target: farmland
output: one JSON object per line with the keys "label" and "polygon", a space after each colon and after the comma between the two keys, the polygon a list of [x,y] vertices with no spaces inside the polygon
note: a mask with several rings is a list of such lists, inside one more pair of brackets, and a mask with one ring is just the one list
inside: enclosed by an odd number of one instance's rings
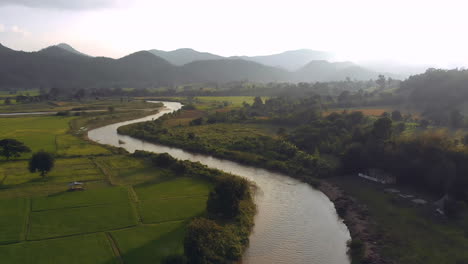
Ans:
{"label": "farmland", "polygon": [[[77,172],[76,159],[65,159],[64,165],[68,164],[68,172],[64,167],[60,172],[51,173],[50,178],[31,183],[20,180],[17,187],[13,186],[0,191],[0,195],[8,194],[9,189],[32,187],[52,192],[47,195],[25,196],[0,200],[0,253],[13,263],[30,263],[34,256],[44,263],[63,257],[52,252],[58,248],[65,247],[64,243],[70,247],[88,247],[82,244],[97,244],[88,254],[94,254],[96,259],[86,263],[102,263],[103,258],[112,263],[116,260],[112,248],[118,247],[126,263],[156,263],[169,254],[181,253],[185,222],[195,216],[204,214],[207,197],[212,184],[200,179],[176,176],[173,172],[155,169],[150,163],[124,155],[102,156],[95,161],[108,174],[94,168],[95,177],[86,184],[86,191],[78,192],[67,192],[67,182],[75,179],[71,174]],[[81,167],[87,171],[86,167],[82,162]],[[32,256],[18,256],[26,253]],[[161,242],[164,246],[156,248]],[[128,161],[122,165],[123,160]],[[43,252],[46,247],[50,249]]]}
{"label": "farmland", "polygon": [[[11,161],[0,160],[0,255],[4,263],[122,263],[159,263],[165,256],[183,253],[183,241],[188,220],[205,213],[207,196],[212,188],[210,182],[187,175],[176,175],[173,171],[154,167],[151,162],[126,155],[113,154],[112,150],[90,142],[76,133],[82,126],[98,125],[143,114],[133,111],[134,103],[127,111],[124,107],[116,113],[95,113],[83,116],[29,116],[0,118],[0,138],[13,138],[23,142],[34,151],[45,150],[56,156],[54,169],[43,179],[38,173],[30,173],[28,169],[28,160],[32,153],[27,153]],[[78,181],[84,183],[85,191],[68,192],[68,183]]]}

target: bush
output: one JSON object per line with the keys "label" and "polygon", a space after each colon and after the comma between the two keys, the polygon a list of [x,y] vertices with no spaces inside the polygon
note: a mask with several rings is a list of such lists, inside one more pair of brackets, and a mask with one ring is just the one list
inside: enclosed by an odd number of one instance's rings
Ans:
{"label": "bush", "polygon": [[361,260],[364,258],[365,246],[363,242],[359,240],[353,240],[348,242],[348,253],[350,256],[352,260],[352,263],[361,263]]}
{"label": "bush", "polygon": [[171,156],[167,153],[161,153],[163,154],[158,154],[152,155],[151,159],[154,164],[159,167],[167,168],[173,164],[176,163],[176,159]]}
{"label": "bush", "polygon": [[192,264],[208,264],[231,263],[238,260],[242,255],[242,246],[234,233],[228,228],[223,227],[212,220],[204,218],[193,219],[188,226],[184,243],[185,254]]}
{"label": "bush", "polygon": [[226,218],[231,218],[236,217],[239,213],[239,204],[241,200],[245,199],[249,192],[249,186],[248,182],[244,178],[229,176],[219,178],[213,191],[209,194],[209,198],[207,202],[207,211],[212,214],[225,217]]}
{"label": "bush", "polygon": [[70,111],[60,111],[56,113],[56,116],[69,116],[70,115]]}

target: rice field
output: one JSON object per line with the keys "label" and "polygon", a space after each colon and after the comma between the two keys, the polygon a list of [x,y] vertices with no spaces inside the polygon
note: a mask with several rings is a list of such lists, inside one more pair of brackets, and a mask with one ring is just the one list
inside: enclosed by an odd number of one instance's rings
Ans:
{"label": "rice field", "polygon": [[[127,263],[159,263],[166,256],[183,252],[183,241],[187,220],[205,213],[207,197],[212,187],[211,183],[195,178],[175,176],[172,172],[153,168],[149,162],[122,155],[115,155],[92,158],[78,158],[58,159],[54,170],[44,179],[27,171],[25,161],[0,162],[0,171],[7,176],[0,190],[0,197],[14,190],[21,190],[22,197],[4,199],[0,200],[0,255],[5,263],[120,263],[120,259]],[[68,192],[68,183],[77,179],[85,182],[85,191]],[[49,191],[45,195],[37,191],[28,194],[27,190],[42,189]],[[67,256],[75,259],[67,262]],[[10,174],[15,171],[15,175]]]}

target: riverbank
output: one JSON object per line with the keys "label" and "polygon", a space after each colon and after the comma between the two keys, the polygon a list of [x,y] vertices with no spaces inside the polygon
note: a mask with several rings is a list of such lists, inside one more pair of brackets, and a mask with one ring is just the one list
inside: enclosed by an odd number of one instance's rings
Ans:
{"label": "riverbank", "polygon": [[[364,205],[359,203],[354,198],[347,194],[339,187],[331,182],[322,181],[318,188],[321,191],[334,203],[337,213],[343,220],[349,231],[353,241],[358,244],[362,242],[363,248],[355,248],[354,250],[358,251],[362,250],[362,252],[352,252],[353,247],[350,247],[350,255],[357,255],[362,258],[361,262],[355,262],[358,263],[386,264],[394,263],[387,260],[385,260],[381,254],[381,250],[378,245],[379,237],[372,225],[374,224],[369,217],[368,209]],[[358,260],[353,259],[353,262]]]}
{"label": "riverbank", "polygon": [[[168,153],[177,159],[198,162],[213,168],[239,175],[255,182],[259,189],[255,196],[255,202],[258,207],[258,213],[255,219],[254,230],[250,239],[251,242],[243,258],[243,263],[249,264],[254,263],[302,264],[306,260],[319,264],[338,263],[350,263],[346,253],[346,243],[350,238],[347,228],[337,216],[332,203],[324,194],[300,181],[269,171],[217,158],[207,155],[194,154],[177,148],[156,144],[151,144],[147,141],[143,141],[136,138],[117,134],[115,129],[127,124],[153,120],[152,116],[147,118],[107,126],[90,132],[90,138],[102,144],[118,146],[119,140],[125,141],[124,147],[130,152],[137,150],[143,150],[156,153]],[[173,111],[180,109],[180,104],[170,103],[165,105]],[[158,118],[165,113],[160,112],[154,119]]]}

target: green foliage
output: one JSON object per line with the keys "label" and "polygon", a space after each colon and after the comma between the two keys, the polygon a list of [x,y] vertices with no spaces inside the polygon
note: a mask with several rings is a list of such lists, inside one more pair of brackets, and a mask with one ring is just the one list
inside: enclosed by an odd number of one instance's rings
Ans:
{"label": "green foliage", "polygon": [[209,198],[207,204],[207,211],[215,215],[220,216],[227,218],[233,218],[239,215],[240,205],[241,200],[244,200],[249,193],[249,185],[246,179],[230,176],[232,177],[222,177],[218,178],[214,190],[210,193]]}
{"label": "green foliage", "polygon": [[214,221],[204,218],[196,218],[188,225],[184,243],[185,254],[193,264],[204,264],[227,263],[234,262],[240,258],[242,251],[234,234],[228,229],[223,227]]}
{"label": "green foliage", "polygon": [[16,157],[14,158],[20,157],[21,154],[31,152],[30,148],[24,145],[24,143],[14,139],[2,139],[4,140],[0,140],[0,156],[4,156],[8,160],[12,157]]}
{"label": "green foliage", "polygon": [[363,242],[359,240],[352,240],[348,242],[348,246],[349,252],[347,253],[351,256],[352,262],[353,264],[357,264],[362,262],[360,261],[364,258],[365,250],[365,246]]}
{"label": "green foliage", "polygon": [[31,173],[35,173],[36,171],[40,172],[41,177],[45,177],[47,173],[51,171],[54,166],[55,162],[54,158],[51,154],[44,151],[41,151],[34,153],[29,162],[29,169]]}
{"label": "green foliage", "polygon": [[389,139],[391,135],[392,121],[389,117],[383,117],[378,119],[378,120],[374,122],[373,127],[372,133],[374,137],[378,140],[385,140]]}

